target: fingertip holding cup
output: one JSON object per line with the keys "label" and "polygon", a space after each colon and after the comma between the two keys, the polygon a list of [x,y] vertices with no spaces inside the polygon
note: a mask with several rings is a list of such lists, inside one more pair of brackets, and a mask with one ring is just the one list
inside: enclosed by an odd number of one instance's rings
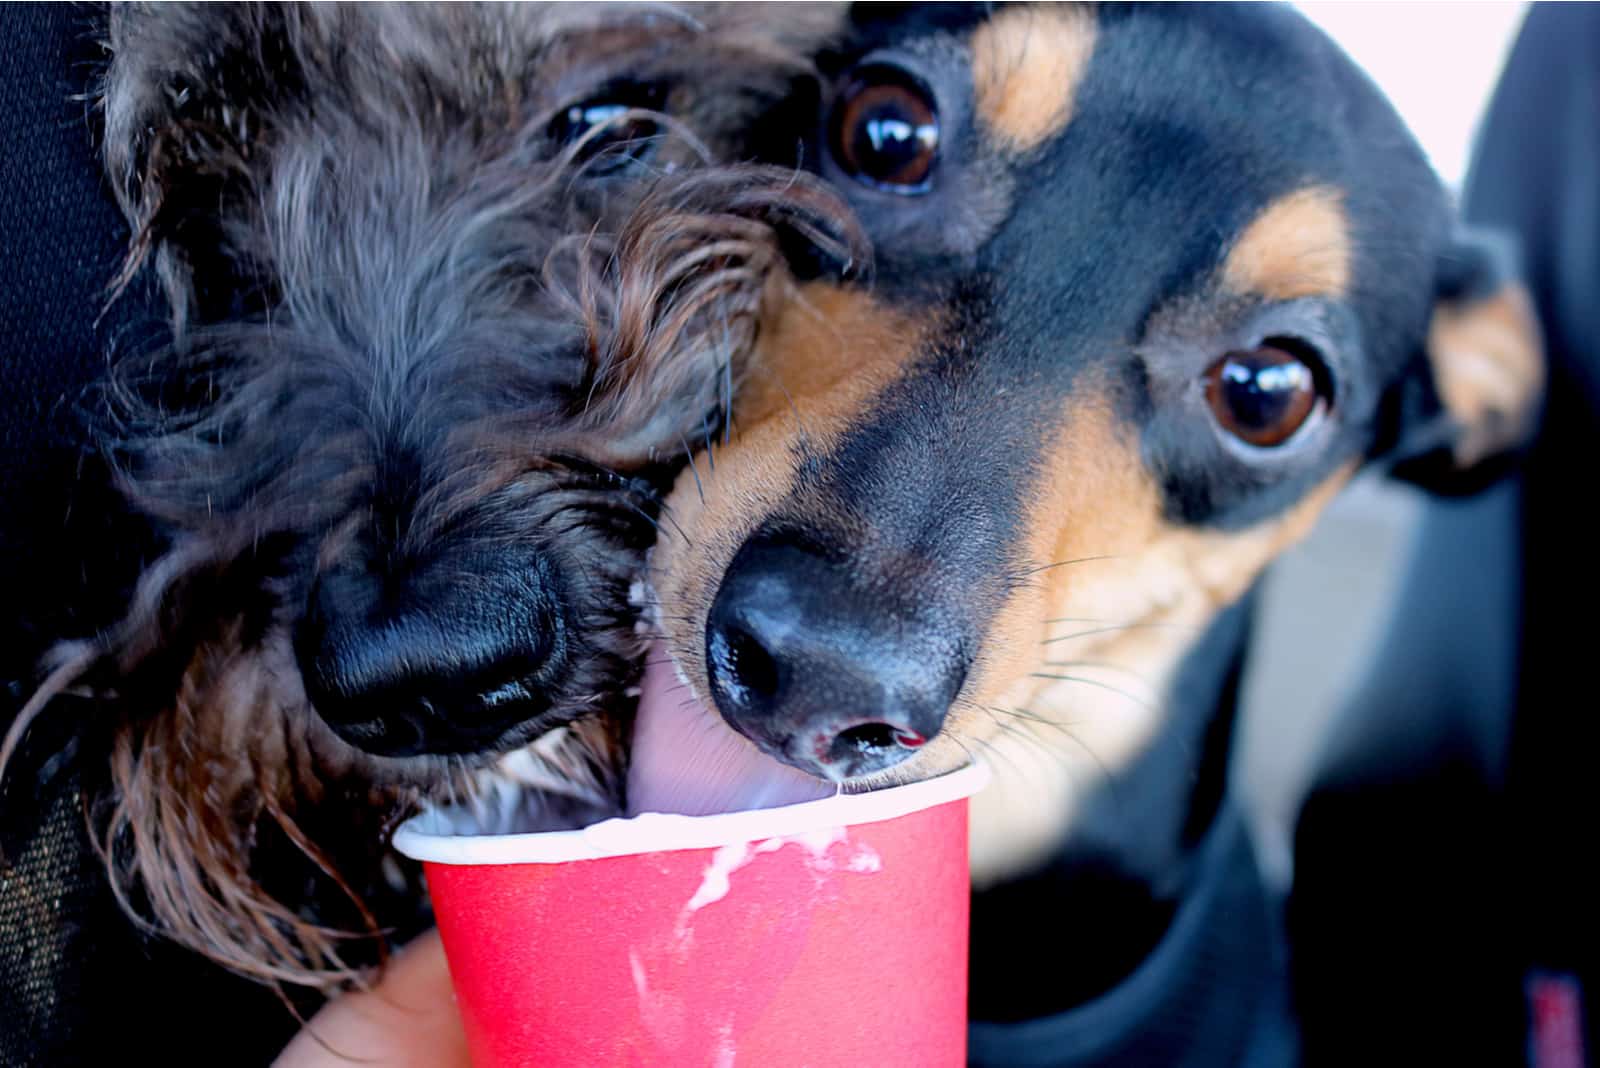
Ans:
{"label": "fingertip holding cup", "polygon": [[964,1064],[968,904],[967,799],[988,781],[984,768],[969,766],[934,779],[864,794],[834,796],[773,809],[702,816],[651,813],[571,831],[501,835],[462,834],[446,813],[425,813],[402,826],[394,841],[400,851],[423,862],[474,1062],[480,1066],[836,1066],[891,1063],[933,1066]]}

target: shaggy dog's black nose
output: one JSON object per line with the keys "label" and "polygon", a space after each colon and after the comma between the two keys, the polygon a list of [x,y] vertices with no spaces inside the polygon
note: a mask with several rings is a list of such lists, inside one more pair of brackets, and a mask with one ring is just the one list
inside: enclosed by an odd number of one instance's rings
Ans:
{"label": "shaggy dog's black nose", "polygon": [[317,713],[344,739],[368,752],[391,757],[487,751],[507,732],[545,713],[568,658],[555,579],[536,561],[487,557],[473,560],[453,558],[401,579],[352,569],[329,571],[320,577],[296,637],[296,650],[308,697]]}
{"label": "shaggy dog's black nose", "polygon": [[923,621],[898,598],[891,597],[851,573],[849,567],[793,543],[757,539],[746,544],[730,564],[708,617],[707,662],[713,699],[725,720],[764,750],[809,774],[836,781],[880,771],[908,758],[939,731],[948,708],[964,681],[967,664],[960,642],[945,628]]}

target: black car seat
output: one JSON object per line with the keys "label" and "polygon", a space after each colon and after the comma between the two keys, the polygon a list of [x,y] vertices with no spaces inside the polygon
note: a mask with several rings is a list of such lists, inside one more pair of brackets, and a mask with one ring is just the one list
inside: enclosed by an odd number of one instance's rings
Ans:
{"label": "black car seat", "polygon": [[[154,294],[136,287],[107,308],[107,285],[115,275],[129,235],[101,176],[92,133],[96,114],[85,98],[102,55],[103,11],[79,5],[0,4],[0,114],[5,146],[0,156],[0,519],[0,731],[7,727],[35,684],[39,657],[55,640],[84,636],[110,621],[147,548],[138,525],[123,513],[87,448],[88,390],[112,352],[137,351],[159,339],[162,330]],[[38,722],[0,787],[0,1066],[98,1064],[145,1055],[167,1064],[267,1064],[297,1025],[272,992],[231,978],[196,957],[143,937],[115,905],[85,830],[83,799],[96,774],[76,729],[90,710],[63,699]]]}
{"label": "black car seat", "polygon": [[1357,692],[1297,826],[1291,919],[1297,993],[1311,1065],[1390,1064],[1578,1065],[1600,1035],[1583,1033],[1584,1008],[1591,1019],[1600,950],[1600,886],[1593,857],[1600,785],[1600,717],[1596,716],[1593,607],[1600,598],[1590,500],[1600,488],[1600,65],[1600,6],[1535,5],[1527,17],[1481,131],[1462,206],[1468,222],[1507,229],[1516,236],[1546,334],[1551,376],[1540,434],[1514,477],[1478,497],[1429,503],[1412,568],[1369,676]]}

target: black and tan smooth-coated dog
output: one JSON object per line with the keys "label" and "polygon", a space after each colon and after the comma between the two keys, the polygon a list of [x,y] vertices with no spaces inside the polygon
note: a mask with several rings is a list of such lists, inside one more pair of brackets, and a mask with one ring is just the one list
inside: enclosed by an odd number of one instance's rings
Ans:
{"label": "black and tan smooth-coated dog", "polygon": [[1459,231],[1448,195],[1388,102],[1336,47],[1292,10],[1261,6],[1155,5],[875,8],[857,9],[854,45],[833,56],[814,164],[850,201],[876,247],[874,285],[811,284],[765,325],[754,370],[735,404],[733,437],[683,475],[669,502],[683,533],[665,532],[652,562],[664,644],[693,692],[763,750],[818,777],[864,785],[933,774],[975,755],[989,762],[996,781],[974,800],[973,1059],[982,1064],[1270,1064],[1292,1057],[1275,918],[1225,781],[1229,739],[1254,582],[1359,468],[1373,463],[1453,486],[1520,442],[1538,405],[1543,376],[1535,326],[1491,246]]}

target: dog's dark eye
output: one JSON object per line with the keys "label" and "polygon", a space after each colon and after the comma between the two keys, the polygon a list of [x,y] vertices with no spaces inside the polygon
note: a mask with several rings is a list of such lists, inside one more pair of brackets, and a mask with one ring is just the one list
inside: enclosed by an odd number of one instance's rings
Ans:
{"label": "dog's dark eye", "polygon": [[1304,345],[1292,339],[1270,338],[1257,348],[1227,353],[1207,370],[1204,389],[1211,412],[1225,431],[1249,445],[1262,448],[1278,447],[1292,438],[1318,412],[1326,407],[1328,394],[1322,362]]}
{"label": "dog's dark eye", "polygon": [[844,171],[864,184],[896,193],[913,194],[927,192],[938,157],[940,130],[937,111],[929,91],[907,72],[883,64],[860,69],[839,99],[831,126],[831,145],[834,156]]}
{"label": "dog's dark eye", "polygon": [[578,144],[577,161],[588,164],[586,171],[592,175],[613,173],[632,163],[643,162],[653,153],[660,127],[659,121],[642,112],[661,110],[665,95],[660,86],[630,85],[612,88],[602,95],[567,106],[551,123],[550,135],[556,143],[564,146]]}

